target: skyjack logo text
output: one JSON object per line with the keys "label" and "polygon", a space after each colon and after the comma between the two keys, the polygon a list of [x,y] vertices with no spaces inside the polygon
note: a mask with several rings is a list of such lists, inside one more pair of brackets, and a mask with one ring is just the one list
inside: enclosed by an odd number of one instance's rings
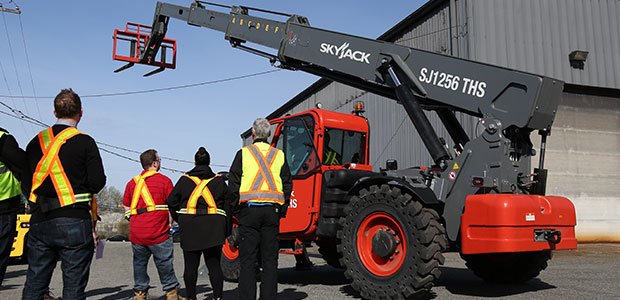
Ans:
{"label": "skyjack logo text", "polygon": [[320,46],[320,52],[329,54],[335,56],[339,59],[346,58],[359,62],[363,62],[367,64],[370,64],[368,59],[371,54],[361,51],[354,51],[349,48],[350,43],[346,42],[339,46],[333,45],[326,43],[322,43]]}

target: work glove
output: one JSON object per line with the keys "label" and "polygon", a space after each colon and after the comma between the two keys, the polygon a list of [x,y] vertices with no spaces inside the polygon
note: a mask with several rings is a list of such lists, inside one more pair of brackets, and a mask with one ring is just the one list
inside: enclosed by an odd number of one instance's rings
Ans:
{"label": "work glove", "polygon": [[288,205],[284,204],[286,205],[283,205],[279,206],[277,212],[280,218],[285,218],[288,209]]}

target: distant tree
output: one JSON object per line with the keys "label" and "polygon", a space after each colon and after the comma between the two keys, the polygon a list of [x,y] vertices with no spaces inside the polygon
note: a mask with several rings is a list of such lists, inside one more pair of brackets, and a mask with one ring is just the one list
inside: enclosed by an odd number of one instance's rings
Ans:
{"label": "distant tree", "polygon": [[112,186],[106,186],[96,195],[97,203],[98,201],[99,210],[103,212],[123,212],[124,210],[122,206],[122,201],[123,195],[116,187]]}

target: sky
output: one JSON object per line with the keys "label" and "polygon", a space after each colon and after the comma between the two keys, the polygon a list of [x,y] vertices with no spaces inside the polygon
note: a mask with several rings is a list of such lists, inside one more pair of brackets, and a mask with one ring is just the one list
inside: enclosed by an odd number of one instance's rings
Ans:
{"label": "sky", "polygon": [[[94,1],[52,1],[0,0],[5,8],[20,7],[21,15],[2,13],[0,24],[0,101],[32,118],[51,125],[56,121],[53,115],[53,98],[62,88],[71,88],[82,96],[84,115],[77,129],[91,136],[98,142],[139,152],[132,152],[100,144],[100,148],[137,160],[140,152],[153,148],[163,157],[162,166],[185,172],[193,167],[193,157],[198,147],[203,146],[210,152],[213,171],[227,170],[236,152],[242,145],[240,134],[249,128],[254,119],[268,115],[319,78],[308,73],[283,70],[253,77],[160,92],[104,97],[87,97],[91,95],[140,91],[214,81],[275,70],[266,59],[230,47],[222,32],[191,26],[179,20],[171,19],[166,36],[177,40],[177,65],[175,70],[168,70],[150,77],[142,77],[153,67],[137,65],[121,73],[112,72],[125,63],[112,60],[112,38],[114,29],[124,28],[126,21],[151,25],[156,1],[118,0]],[[369,38],[376,38],[421,6],[427,0],[351,1],[299,1],[283,0],[263,1],[219,0],[218,3],[254,7],[306,16],[312,26]],[[139,163],[101,151],[108,185],[123,190],[127,181],[142,171]],[[0,126],[10,131],[23,148],[43,128],[12,117],[9,108],[0,105]],[[161,170],[175,182],[183,173]],[[170,0],[173,4],[189,6],[191,1]],[[212,10],[228,12],[224,7]]]}

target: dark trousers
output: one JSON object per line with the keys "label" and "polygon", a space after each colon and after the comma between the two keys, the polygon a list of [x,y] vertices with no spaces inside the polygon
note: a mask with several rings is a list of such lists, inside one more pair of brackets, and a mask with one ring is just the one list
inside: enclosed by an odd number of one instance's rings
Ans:
{"label": "dark trousers", "polygon": [[220,264],[222,245],[196,251],[184,251],[184,274],[183,276],[187,293],[187,299],[196,299],[196,288],[200,259],[204,254],[204,260],[207,267],[210,280],[213,291],[214,298],[221,298],[223,295],[223,279],[224,281],[222,270]]}
{"label": "dark trousers", "polygon": [[94,243],[92,233],[92,221],[88,219],[69,218],[61,217],[30,225],[27,244],[28,248],[28,260],[29,264],[22,296],[22,300],[40,300],[48,289],[54,269],[58,260],[61,259],[61,264],[63,283],[63,292],[62,299],[71,300],[80,300],[86,298],[85,291],[88,281],[91,262],[94,251]]}
{"label": "dark trousers", "polygon": [[261,264],[263,271],[261,278],[260,294],[260,298],[266,300],[276,299],[277,291],[277,270],[279,246],[278,236],[280,219],[274,206],[267,206],[263,207],[257,206],[240,209],[239,218],[239,232],[240,236],[239,247],[240,270],[239,287],[239,293],[242,300],[256,300],[256,273],[257,255],[260,248]]}
{"label": "dark trousers", "polygon": [[4,278],[9,260],[10,254],[16,231],[16,213],[11,213],[7,214],[0,214],[0,287]]}

